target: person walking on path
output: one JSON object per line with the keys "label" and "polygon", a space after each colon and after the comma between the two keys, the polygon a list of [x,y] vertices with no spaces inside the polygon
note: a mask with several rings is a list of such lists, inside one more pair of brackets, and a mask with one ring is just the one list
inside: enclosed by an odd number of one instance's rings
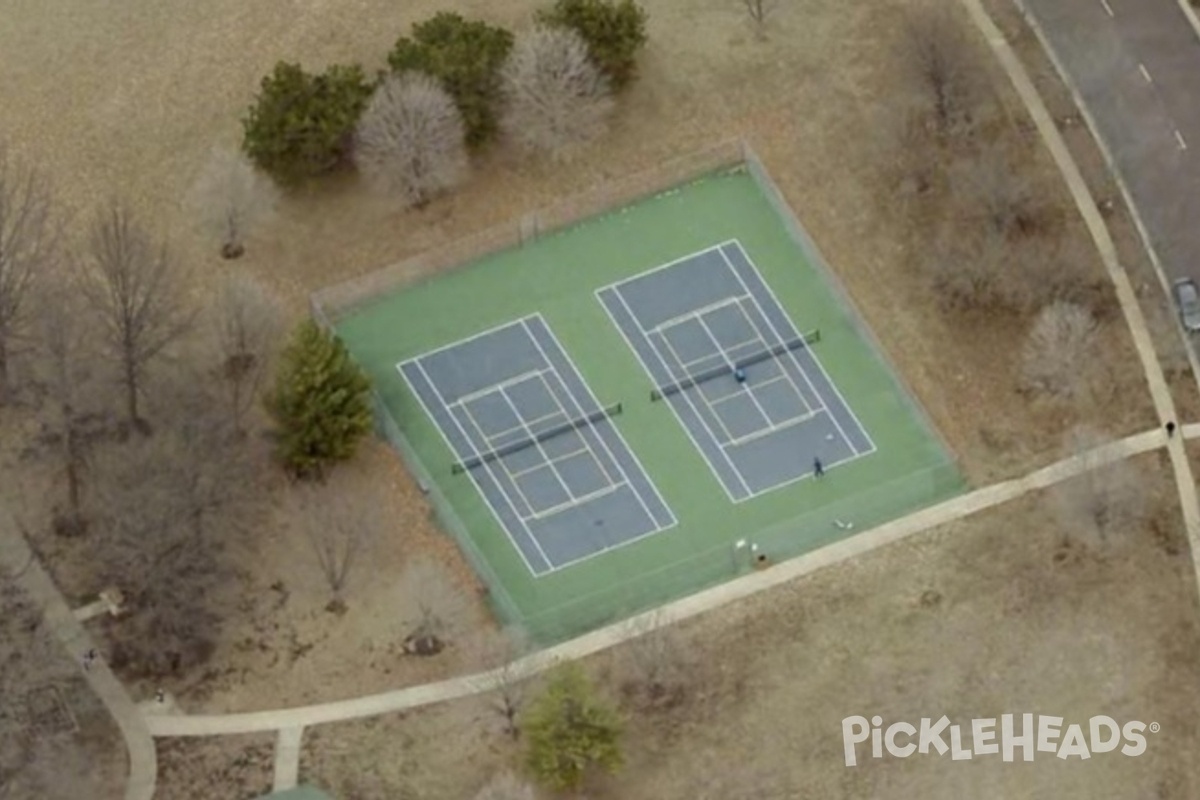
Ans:
{"label": "person walking on path", "polygon": [[1168,438],[1173,438],[1174,433],[1176,429],[1176,423],[1173,421],[1168,421],[1165,426]]}
{"label": "person walking on path", "polygon": [[824,469],[822,461],[819,457],[815,457],[813,463],[813,473],[815,477],[819,478],[824,475]]}

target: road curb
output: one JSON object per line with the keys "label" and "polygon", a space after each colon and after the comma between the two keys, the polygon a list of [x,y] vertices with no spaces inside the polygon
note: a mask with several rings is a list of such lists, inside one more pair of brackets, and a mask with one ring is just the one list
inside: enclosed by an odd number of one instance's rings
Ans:
{"label": "road curb", "polygon": [[1188,0],[1177,0],[1178,5],[1188,20],[1193,30],[1196,34],[1198,39],[1200,39],[1200,19]]}
{"label": "road curb", "polygon": [[[1160,283],[1164,296],[1169,304],[1173,304],[1169,279],[1139,211],[1107,143],[1100,134],[1096,121],[1066,69],[1052,47],[1041,25],[1028,9],[1024,0],[1012,0],[1038,41],[1070,95],[1103,159],[1109,174],[1114,180]],[[1186,353],[1198,391],[1200,393],[1200,363],[1185,332],[1177,325],[1173,325]],[[1190,23],[1200,39],[1200,21],[1190,7],[1187,0],[1178,0],[1189,19]]]}

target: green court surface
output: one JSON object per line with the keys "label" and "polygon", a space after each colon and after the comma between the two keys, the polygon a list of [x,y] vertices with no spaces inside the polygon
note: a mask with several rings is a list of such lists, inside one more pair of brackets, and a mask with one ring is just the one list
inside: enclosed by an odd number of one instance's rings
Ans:
{"label": "green court surface", "polygon": [[[494,607],[504,622],[522,625],[540,642],[562,639],[753,569],[747,550],[735,551],[734,542],[745,538],[771,561],[792,557],[961,492],[965,484],[949,456],[862,331],[862,323],[840,300],[825,271],[795,238],[752,174],[743,169],[713,175],[379,298],[336,322],[337,332],[370,375],[386,412],[381,425],[428,489],[439,517],[487,584]],[[800,480],[735,505],[729,498],[666,402],[649,402],[650,380],[595,294],[596,290],[730,239],[738,241],[800,330],[820,329],[822,339],[813,349],[832,381],[877,446],[875,452],[838,467],[821,480]],[[602,404],[623,403],[623,413],[612,419],[679,522],[674,527],[535,578],[469,478],[451,471],[456,458],[397,370],[398,363],[532,313],[541,314]]]}

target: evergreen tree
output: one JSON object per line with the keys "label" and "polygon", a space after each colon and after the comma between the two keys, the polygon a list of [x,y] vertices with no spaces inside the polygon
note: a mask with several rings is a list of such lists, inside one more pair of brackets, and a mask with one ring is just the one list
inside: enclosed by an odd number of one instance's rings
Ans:
{"label": "evergreen tree", "polygon": [[543,694],[532,703],[526,715],[522,729],[526,736],[528,765],[533,774],[550,788],[559,791],[577,789],[582,782],[589,768],[595,766],[614,772],[622,763],[620,748],[621,724],[617,713],[597,699],[592,685],[577,664],[565,664],[553,673]]}
{"label": "evergreen tree", "polygon": [[289,471],[300,477],[320,477],[328,465],[351,458],[359,442],[372,428],[373,416],[369,395],[370,379],[353,361],[341,340],[309,319],[300,325],[282,356],[273,392],[268,397],[267,406],[278,427],[276,432],[279,456]]}
{"label": "evergreen tree", "polygon": [[475,20],[467,20],[454,12],[442,12],[425,21],[414,25],[411,38],[401,37],[387,58],[392,70],[398,73],[411,70],[423,72],[439,80],[447,92],[453,97],[465,123],[467,144],[474,148],[493,138],[497,130],[496,107],[500,93],[499,70],[514,43],[510,31]]}
{"label": "evergreen tree", "polygon": [[648,41],[645,29],[647,16],[645,11],[632,0],[557,0],[552,7],[538,11],[536,19],[541,24],[554,27],[565,27],[576,31],[587,44],[591,58],[605,73],[614,89],[619,89],[630,83],[636,76],[636,53]]}

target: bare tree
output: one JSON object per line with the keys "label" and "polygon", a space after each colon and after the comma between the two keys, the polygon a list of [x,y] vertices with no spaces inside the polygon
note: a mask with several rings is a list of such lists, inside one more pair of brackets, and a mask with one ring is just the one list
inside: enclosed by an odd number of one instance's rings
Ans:
{"label": "bare tree", "polygon": [[504,733],[516,741],[520,733],[517,719],[528,695],[531,679],[527,670],[521,666],[521,659],[533,651],[527,635],[520,628],[507,628],[498,632],[487,631],[481,642],[480,665],[488,670],[480,680],[479,689],[490,694],[494,698],[492,706],[502,720]]}
{"label": "bare tree", "polygon": [[1075,428],[1068,434],[1067,443],[1070,452],[1083,460],[1087,470],[1080,476],[1058,485],[1054,491],[1066,538],[1075,540],[1095,549],[1110,550],[1127,540],[1145,520],[1148,509],[1146,499],[1147,488],[1143,472],[1128,458],[1104,465],[1098,463],[1094,450],[1106,441],[1097,432],[1084,428]]}
{"label": "bare tree", "polygon": [[417,72],[406,72],[388,78],[376,89],[357,129],[354,159],[359,170],[383,192],[400,196],[407,206],[423,207],[437,194],[455,187],[467,177],[468,165],[464,126],[461,115],[452,98],[433,77]]}
{"label": "bare tree", "polygon": [[928,106],[934,132],[942,138],[968,135],[973,130],[984,96],[985,75],[982,62],[962,23],[951,9],[941,4],[926,2],[915,5],[910,11],[900,43],[900,60],[911,76]]}
{"label": "bare tree", "polygon": [[65,270],[57,270],[41,284],[35,305],[37,346],[36,371],[49,399],[48,427],[60,461],[66,485],[66,508],[54,511],[55,529],[63,535],[82,534],[87,527],[83,506],[83,486],[89,440],[94,435],[89,424],[96,415],[89,413],[89,398],[94,395],[92,362],[89,340],[93,331],[84,312],[83,298],[73,274]]}
{"label": "bare tree", "polygon": [[124,624],[113,662],[128,664],[133,671],[149,674],[174,673],[188,663],[202,662],[213,648],[224,618],[216,601],[220,588],[234,580],[238,570],[225,551],[233,537],[258,525],[263,502],[257,477],[262,472],[221,414],[215,412],[199,381],[180,381],[169,401],[173,413],[154,437],[140,437],[98,454],[93,472],[102,540],[97,548],[100,581],[121,587],[134,611]]}
{"label": "bare tree", "polygon": [[503,772],[496,775],[474,796],[474,800],[536,800],[536,795],[533,786],[521,780],[509,772]]}
{"label": "bare tree", "polygon": [[59,255],[61,230],[52,213],[52,201],[49,185],[41,173],[10,158],[0,143],[0,406],[8,401],[11,388],[11,362],[25,331],[29,297],[41,270],[53,265]]}
{"label": "bare tree", "polygon": [[575,30],[556,27],[538,27],[518,37],[501,71],[505,108],[501,121],[502,129],[510,139],[526,150],[560,159],[569,158],[579,147],[604,133],[614,106],[608,82],[603,73],[590,59],[587,45]]}
{"label": "bare tree", "polygon": [[269,177],[258,171],[241,152],[225,148],[215,147],[193,186],[188,202],[189,208],[203,227],[215,237],[219,237],[221,257],[234,260],[244,254],[246,234],[255,227],[266,222],[274,215],[281,196],[279,189]]}
{"label": "bare tree", "polygon": [[965,202],[977,208],[981,221],[995,232],[1011,239],[1034,234],[1042,227],[1048,213],[1045,203],[1039,199],[1028,169],[1015,158],[992,145],[968,158],[957,159],[952,170],[951,187],[957,201]]}
{"label": "bare tree", "polygon": [[1076,397],[1083,387],[1095,342],[1097,327],[1096,320],[1086,308],[1066,301],[1056,301],[1044,307],[1037,317],[1026,341],[1022,355],[1022,374],[1025,387],[1068,400]]}
{"label": "bare tree", "polygon": [[218,381],[235,431],[243,433],[245,416],[256,401],[280,341],[283,315],[279,300],[253,279],[243,276],[235,276],[223,282],[213,308],[212,316],[219,359]]}
{"label": "bare tree", "polygon": [[769,18],[779,6],[779,0],[741,0],[754,27],[756,36],[761,39],[765,38],[766,25]]}
{"label": "bare tree", "polygon": [[624,624],[630,635],[620,652],[627,679],[625,691],[637,697],[645,708],[661,708],[678,704],[686,691],[689,672],[685,649],[676,628],[668,624],[661,610],[633,617]]}
{"label": "bare tree", "polygon": [[418,655],[435,655],[445,649],[449,642],[464,631],[468,623],[471,609],[468,597],[454,582],[441,565],[426,558],[417,558],[406,565],[398,581],[405,599],[401,606],[408,632],[404,640],[405,652]]}
{"label": "bare tree", "polygon": [[359,558],[384,536],[386,529],[386,520],[383,502],[372,493],[355,488],[348,482],[335,477],[325,482],[300,489],[305,513],[304,532],[332,595],[326,610],[335,613],[345,612],[344,591],[353,569]]}
{"label": "bare tree", "polygon": [[125,396],[128,421],[135,429],[146,427],[139,415],[139,402],[149,365],[190,326],[192,314],[186,310],[181,272],[170,258],[164,245],[156,246],[123,206],[114,202],[99,214],[92,228],[87,259],[91,268],[85,271],[84,292],[102,324],[101,339],[109,356],[118,364]]}

